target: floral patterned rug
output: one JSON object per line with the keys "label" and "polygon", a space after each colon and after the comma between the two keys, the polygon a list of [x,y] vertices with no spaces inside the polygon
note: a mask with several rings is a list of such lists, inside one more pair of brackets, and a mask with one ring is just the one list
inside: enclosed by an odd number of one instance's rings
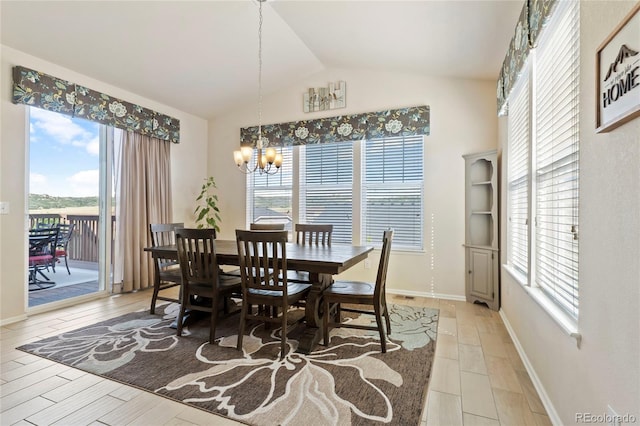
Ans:
{"label": "floral patterned rug", "polygon": [[[330,347],[319,346],[309,355],[297,353],[296,333],[301,327],[290,333],[288,341],[289,351],[283,360],[279,359],[279,329],[266,330],[261,323],[248,324],[242,352],[235,350],[239,315],[233,315],[221,321],[216,330],[216,345],[208,344],[208,318],[193,322],[180,339],[169,325],[176,317],[177,305],[169,304],[156,309],[156,316],[143,312],[136,312],[20,347],[24,351],[152,392],[207,411],[253,425],[367,425],[374,424],[419,425],[434,355],[438,310],[397,305],[389,305],[392,331],[386,354],[380,353],[379,337],[377,332],[340,328],[331,330]],[[367,315],[351,317],[352,322],[367,324],[374,320]]]}

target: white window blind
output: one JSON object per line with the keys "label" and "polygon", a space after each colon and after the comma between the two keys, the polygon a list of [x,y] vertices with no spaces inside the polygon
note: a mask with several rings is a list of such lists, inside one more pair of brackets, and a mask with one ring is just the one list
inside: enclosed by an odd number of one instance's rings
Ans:
{"label": "white window blind", "polygon": [[[292,186],[293,180],[292,151],[291,147],[276,148],[283,156],[283,164],[281,170],[273,175],[261,174],[257,171],[247,176],[247,211],[248,215],[247,220],[250,223],[284,223],[287,230],[291,231],[292,227]],[[253,162],[255,163],[257,156],[254,151]]]}
{"label": "white window blind", "polygon": [[423,136],[413,136],[368,140],[364,143],[362,188],[363,220],[363,244],[381,245],[383,231],[389,228],[394,228],[394,248],[423,250]]}
{"label": "white window blind", "polygon": [[351,244],[352,240],[353,173],[353,142],[342,142],[340,143],[329,143],[301,146],[300,151],[300,219],[301,223],[320,224],[333,224],[332,242]]}
{"label": "white window blind", "polygon": [[507,184],[508,235],[507,264],[524,275],[528,277],[528,265],[529,239],[528,235],[529,197],[529,162],[530,136],[529,79],[527,74],[523,73],[518,82],[509,96],[507,130],[509,144],[508,149]]}
{"label": "white window blind", "polygon": [[579,128],[579,1],[559,2],[553,16],[541,35],[536,53],[535,101],[535,140],[534,145],[535,175],[535,283],[556,303],[574,318],[578,317],[578,238]]}

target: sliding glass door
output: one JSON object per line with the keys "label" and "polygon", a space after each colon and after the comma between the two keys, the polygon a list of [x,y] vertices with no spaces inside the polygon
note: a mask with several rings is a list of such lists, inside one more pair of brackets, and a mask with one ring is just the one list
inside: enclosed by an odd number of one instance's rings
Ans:
{"label": "sliding glass door", "polygon": [[49,250],[53,258],[48,262],[37,260],[30,254],[27,282],[30,308],[97,293],[111,288],[111,260],[114,218],[113,211],[112,157],[113,129],[103,125],[36,108],[29,108],[30,120],[28,167],[29,175],[28,208],[29,230],[56,227],[60,228],[56,251]]}

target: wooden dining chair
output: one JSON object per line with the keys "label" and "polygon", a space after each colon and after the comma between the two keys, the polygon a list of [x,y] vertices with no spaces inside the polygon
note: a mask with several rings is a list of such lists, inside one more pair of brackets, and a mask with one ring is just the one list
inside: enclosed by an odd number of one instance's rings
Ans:
{"label": "wooden dining chair", "polygon": [[251,223],[250,226],[250,230],[285,230],[285,226],[284,223],[266,223],[262,224],[258,223]]}
{"label": "wooden dining chair", "polygon": [[[365,282],[347,281],[335,281],[322,293],[324,313],[323,320],[324,345],[329,346],[329,328],[350,328],[370,330],[376,330],[380,333],[381,351],[386,353],[386,339],[381,317],[385,318],[387,335],[391,333],[389,315],[386,302],[386,278],[393,235],[393,230],[384,231],[381,256],[375,284]],[[367,326],[341,321],[341,311],[374,315],[376,320],[376,326]],[[330,308],[335,309],[333,320]],[[341,306],[349,303],[349,307]]]}
{"label": "wooden dining chair", "polygon": [[[294,230],[296,234],[296,243],[302,245],[331,246],[331,242],[333,229],[333,224],[295,224]],[[293,282],[310,283],[309,273],[305,271],[289,271],[288,276],[289,281]]]}
{"label": "wooden dining chair", "polygon": [[[180,299],[158,294],[161,291],[173,287],[182,285],[182,277],[178,260],[158,257],[154,259],[154,271],[155,271],[153,292],[151,302],[150,313],[154,315],[157,300],[162,300],[171,302],[180,303]],[[152,245],[153,247],[160,246],[171,245],[175,244],[175,229],[184,227],[184,223],[175,223],[159,224],[149,224]]]}
{"label": "wooden dining chair", "polygon": [[[175,234],[179,265],[182,277],[181,304],[177,322],[177,336],[182,335],[185,312],[189,310],[203,311],[210,313],[210,331],[209,342],[213,343],[215,339],[215,332],[220,302],[224,305],[224,314],[228,313],[228,300],[232,295],[240,291],[241,282],[239,278],[221,277],[216,256],[215,229],[210,228],[198,229],[177,228]],[[209,299],[212,303],[201,303],[201,298]]]}
{"label": "wooden dining chair", "polygon": [[332,237],[333,228],[332,224],[299,224],[295,224],[296,242],[297,244],[306,245],[317,245],[330,246]]}
{"label": "wooden dining chair", "polygon": [[[286,345],[287,333],[295,327],[298,321],[290,321],[288,313],[290,307],[297,302],[305,298],[311,287],[311,284],[295,283],[289,283],[287,279],[287,260],[286,253],[287,231],[255,231],[236,230],[236,237],[242,283],[242,307],[240,324],[236,349],[241,350],[246,323],[250,319],[256,319],[270,324],[275,323],[281,325],[281,344],[280,359],[284,358],[286,351]],[[258,309],[254,312],[251,305],[272,307],[275,309]]]}

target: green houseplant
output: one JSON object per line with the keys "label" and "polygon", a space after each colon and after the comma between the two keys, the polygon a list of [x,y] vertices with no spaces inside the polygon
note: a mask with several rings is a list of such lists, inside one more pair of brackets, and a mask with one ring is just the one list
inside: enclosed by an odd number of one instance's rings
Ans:
{"label": "green houseplant", "polygon": [[220,211],[218,205],[218,197],[213,191],[217,188],[214,177],[208,177],[202,187],[200,193],[196,200],[198,204],[195,210],[197,228],[201,229],[206,227],[215,229],[217,234],[220,232],[220,228],[218,224],[221,222]]}

